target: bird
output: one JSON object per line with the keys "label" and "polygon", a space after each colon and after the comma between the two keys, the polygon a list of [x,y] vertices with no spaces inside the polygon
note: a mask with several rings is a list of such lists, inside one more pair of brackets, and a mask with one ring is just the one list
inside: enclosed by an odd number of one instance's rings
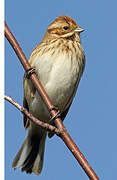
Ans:
{"label": "bird", "polygon": [[[85,54],[83,49],[81,45],[80,34],[84,29],[79,26],[74,19],[66,15],[61,15],[56,18],[49,26],[46,31],[43,37],[41,42],[35,47],[30,56],[29,61],[32,68],[35,68],[35,71],[41,83],[45,89],[54,106],[60,110],[60,115],[63,122],[68,112],[73,100],[75,95],[81,78],[85,67]],[[12,166],[14,169],[21,168],[21,171],[29,174],[33,173],[38,176],[42,171],[44,158],[44,153],[47,131],[43,129],[30,120],[24,115],[23,121],[24,123],[24,128],[28,130],[26,137],[19,151],[15,157],[13,161]],[[27,78],[25,73],[23,83],[24,91],[23,106],[34,116],[40,120],[47,123],[51,124],[51,120],[49,112],[45,104],[30,79]],[[51,133],[48,133],[48,137],[51,137],[55,134]]]}

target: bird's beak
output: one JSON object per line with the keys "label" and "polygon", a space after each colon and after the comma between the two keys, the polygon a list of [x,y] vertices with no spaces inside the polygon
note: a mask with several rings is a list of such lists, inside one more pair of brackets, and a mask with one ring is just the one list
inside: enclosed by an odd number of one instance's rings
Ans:
{"label": "bird's beak", "polygon": [[75,32],[79,32],[80,33],[84,31],[84,29],[79,27],[76,29],[75,28]]}

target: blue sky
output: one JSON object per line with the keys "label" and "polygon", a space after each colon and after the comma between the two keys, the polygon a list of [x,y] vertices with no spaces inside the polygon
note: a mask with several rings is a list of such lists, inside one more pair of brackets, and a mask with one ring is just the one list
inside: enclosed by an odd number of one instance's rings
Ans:
{"label": "blue sky", "polygon": [[[8,24],[22,48],[27,58],[29,58],[32,49],[41,41],[42,37],[48,26],[57,16],[63,14],[68,15],[75,19],[82,28],[87,30],[81,35],[82,45],[85,51],[86,57],[86,66],[84,74],[79,86],[77,93],[71,108],[64,122],[65,126],[80,149],[87,159],[90,164],[101,179],[106,180],[117,179],[117,122],[117,42],[117,23],[116,19],[117,15],[117,0],[95,0],[91,1],[65,0],[54,1],[56,0],[44,1],[33,0],[27,1],[22,0],[18,1],[13,0],[11,1],[6,0],[5,9],[6,10],[5,17]],[[43,170],[40,177],[23,173],[19,169],[15,171],[11,168],[12,161],[16,153],[24,140],[26,133],[23,127],[22,116],[20,112],[15,109],[12,105],[5,101],[6,108],[5,115],[5,172],[6,180],[12,179],[13,180],[27,180],[25,179],[32,180],[36,179],[47,180],[53,180],[66,179],[68,180],[76,178],[82,180],[88,179],[88,178],[75,159],[63,143],[62,140],[55,136],[51,139],[47,139],[46,146]],[[5,94],[12,96],[17,101],[22,105],[23,93],[23,87],[22,82],[24,71],[13,50],[5,39],[5,54],[6,58],[5,63]]]}

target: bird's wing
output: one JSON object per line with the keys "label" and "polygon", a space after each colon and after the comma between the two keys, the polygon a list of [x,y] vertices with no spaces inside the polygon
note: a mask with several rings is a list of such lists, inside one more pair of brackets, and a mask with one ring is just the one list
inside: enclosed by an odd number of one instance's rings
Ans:
{"label": "bird's wing", "polygon": [[[29,110],[29,103],[33,103],[32,102],[34,98],[34,96],[36,89],[32,83],[31,80],[30,80],[26,78],[26,74],[24,74],[23,86],[24,88],[24,94],[23,103],[23,107],[27,109],[28,112]],[[25,129],[29,127],[30,123],[30,122],[26,115],[25,114],[23,118],[24,126]]]}
{"label": "bird's wing", "polygon": [[[26,75],[27,75],[25,72],[23,82],[24,91],[23,106],[25,108],[29,111],[29,104],[32,103],[33,99],[34,99],[34,95],[36,91],[36,89],[30,79],[27,79]],[[32,52],[30,56],[29,62],[32,67],[33,58],[35,58],[35,54],[36,55],[39,50],[40,52],[40,47],[42,43],[38,44]],[[23,118],[24,128],[28,128],[30,124],[30,121],[26,116],[25,114]]]}
{"label": "bird's wing", "polygon": [[[23,119],[24,127],[26,130],[28,128],[30,124],[29,120],[26,115],[23,115]],[[25,96],[23,99],[23,107],[27,109],[28,112],[29,110],[28,103],[27,102]]]}

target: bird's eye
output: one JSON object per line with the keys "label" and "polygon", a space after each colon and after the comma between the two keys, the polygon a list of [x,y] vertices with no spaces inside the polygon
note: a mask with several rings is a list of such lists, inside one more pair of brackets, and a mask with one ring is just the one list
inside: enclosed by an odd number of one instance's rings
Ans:
{"label": "bird's eye", "polygon": [[64,26],[63,28],[64,30],[68,30],[70,28],[68,26]]}

